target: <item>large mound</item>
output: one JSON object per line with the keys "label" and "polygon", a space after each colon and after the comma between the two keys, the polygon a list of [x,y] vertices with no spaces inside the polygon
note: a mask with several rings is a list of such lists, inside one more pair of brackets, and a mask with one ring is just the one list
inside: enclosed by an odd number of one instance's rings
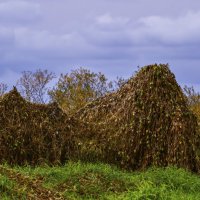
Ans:
{"label": "large mound", "polygon": [[156,65],[145,66],[116,93],[110,94],[89,104],[78,112],[76,116],[85,122],[96,125],[96,134],[92,139],[86,141],[88,148],[96,152],[100,152],[100,157],[106,161],[113,162],[132,169],[143,169],[153,165],[156,166],[163,166],[174,165],[195,171],[199,170],[199,162],[196,154],[197,130],[197,121],[195,117],[189,110],[183,93],[176,81],[173,73],[169,70],[168,65]]}
{"label": "large mound", "polygon": [[20,96],[15,87],[14,89],[7,94],[6,93],[0,101],[0,113],[1,111],[0,119],[0,162],[5,162],[12,164],[37,164],[45,162],[50,163],[58,163],[63,162],[67,159],[67,155],[69,155],[69,151],[73,151],[73,139],[71,138],[72,132],[72,127],[71,123],[67,117],[58,106],[54,103],[46,105],[40,104],[35,104],[28,102]]}

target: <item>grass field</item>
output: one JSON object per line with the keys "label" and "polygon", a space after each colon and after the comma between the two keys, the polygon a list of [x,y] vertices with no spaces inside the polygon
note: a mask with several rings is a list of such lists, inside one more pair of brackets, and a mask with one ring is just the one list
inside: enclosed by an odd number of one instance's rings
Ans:
{"label": "grass field", "polygon": [[144,172],[127,172],[105,164],[93,164],[75,163],[71,162],[61,167],[52,167],[46,166],[33,168],[28,166],[26,167],[14,167],[12,168],[6,165],[0,166],[0,199],[4,200],[17,199],[50,199],[48,194],[52,195],[51,198],[56,199],[114,199],[135,199],[139,200],[154,199],[175,199],[179,200],[200,199],[200,177],[184,170],[172,167],[163,169],[159,168],[151,168]]}

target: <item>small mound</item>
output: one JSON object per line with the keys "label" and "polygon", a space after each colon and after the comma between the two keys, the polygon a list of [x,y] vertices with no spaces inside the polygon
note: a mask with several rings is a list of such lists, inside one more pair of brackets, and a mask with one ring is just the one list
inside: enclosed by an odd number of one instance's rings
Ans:
{"label": "small mound", "polygon": [[71,139],[71,135],[73,126],[70,125],[70,121],[64,112],[60,109],[56,103],[46,105],[40,104],[36,104],[28,102],[19,94],[15,87],[13,90],[3,96],[3,97],[0,101],[0,110],[1,114],[0,119],[0,162],[6,162],[10,164],[31,164],[33,165],[43,163],[47,163],[51,164],[64,162],[68,157],[70,151],[73,151],[73,139]]}
{"label": "small mound", "polygon": [[167,65],[160,64],[160,65],[155,64],[144,67],[117,92],[106,96],[95,101],[89,104],[78,112],[75,116],[85,122],[95,125],[96,133],[92,139],[86,141],[88,148],[96,152],[102,152],[95,154],[108,162],[112,162],[131,169],[144,169],[150,166],[164,166],[174,165],[188,169],[197,172],[199,169],[199,161],[196,154],[197,138],[197,119],[189,110],[185,97],[180,87],[177,83],[173,74]]}

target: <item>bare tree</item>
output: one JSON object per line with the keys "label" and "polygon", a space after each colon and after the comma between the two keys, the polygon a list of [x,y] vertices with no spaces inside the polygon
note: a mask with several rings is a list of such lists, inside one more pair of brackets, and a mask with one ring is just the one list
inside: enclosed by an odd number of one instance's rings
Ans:
{"label": "bare tree", "polygon": [[8,88],[7,84],[3,83],[0,83],[0,97],[2,97],[6,92]]}
{"label": "bare tree", "polygon": [[200,102],[200,93],[195,91],[194,87],[193,86],[189,87],[188,86],[184,86],[183,90],[187,97],[188,104],[191,106],[197,105],[198,104],[199,106]]}
{"label": "bare tree", "polygon": [[127,83],[128,79],[125,79],[121,77],[117,77],[116,80],[113,81],[114,89],[114,90],[118,90],[119,89],[126,83]]}
{"label": "bare tree", "polygon": [[34,72],[30,71],[23,71],[22,74],[21,78],[17,81],[17,85],[20,92],[27,100],[36,103],[45,103],[47,102],[47,98],[48,84],[55,78],[55,74],[47,70],[43,70],[39,69]]}

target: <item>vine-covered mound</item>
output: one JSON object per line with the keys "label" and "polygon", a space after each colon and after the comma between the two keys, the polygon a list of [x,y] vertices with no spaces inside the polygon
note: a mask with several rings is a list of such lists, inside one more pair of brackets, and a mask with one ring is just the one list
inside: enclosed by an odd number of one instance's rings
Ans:
{"label": "vine-covered mound", "polygon": [[74,129],[70,121],[67,117],[58,106],[56,103],[46,105],[42,104],[34,104],[27,101],[21,97],[15,87],[13,90],[3,96],[0,102],[0,162],[6,162],[10,164],[33,164],[33,165],[45,162],[50,164],[64,162],[68,157],[71,151],[73,153],[73,143],[72,134]]}
{"label": "vine-covered mound", "polygon": [[[150,166],[163,166],[174,165],[194,171],[199,171],[199,162],[196,154],[197,132],[197,121],[195,116],[190,112],[184,95],[180,87],[177,83],[174,75],[169,69],[168,65],[158,64],[144,67],[119,90],[115,93],[110,94],[91,103],[79,111],[76,115],[81,120],[90,124],[95,125],[96,132],[91,139],[85,141],[88,149],[92,149],[93,154],[95,151],[97,157],[107,162],[112,162],[131,169],[144,169]],[[83,142],[82,146],[85,146]]]}

